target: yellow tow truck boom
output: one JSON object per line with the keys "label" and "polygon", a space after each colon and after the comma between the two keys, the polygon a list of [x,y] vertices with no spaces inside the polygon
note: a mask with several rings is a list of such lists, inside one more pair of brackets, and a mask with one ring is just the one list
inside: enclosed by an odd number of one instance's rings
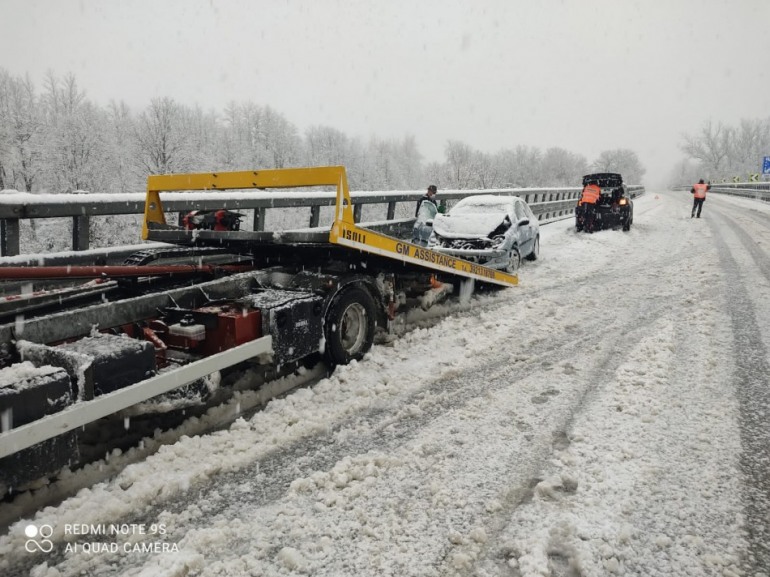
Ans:
{"label": "yellow tow truck boom", "polygon": [[371,230],[356,223],[345,168],[341,166],[291,168],[233,172],[154,175],[148,177],[142,237],[146,240],[159,240],[167,242],[205,242],[226,234],[230,241],[266,242],[265,234],[245,231],[232,231],[225,233],[214,231],[188,231],[180,227],[169,226],[166,222],[160,193],[188,191],[209,191],[296,188],[326,186],[336,186],[336,200],[334,218],[328,236],[329,243],[350,248],[456,276],[504,286],[518,285],[518,275],[503,272],[435,251]]}

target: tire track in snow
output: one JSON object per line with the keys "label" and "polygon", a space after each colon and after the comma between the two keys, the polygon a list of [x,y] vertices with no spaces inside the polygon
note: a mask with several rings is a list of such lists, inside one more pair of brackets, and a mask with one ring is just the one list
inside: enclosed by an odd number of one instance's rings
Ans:
{"label": "tire track in snow", "polygon": [[[693,366],[686,361],[698,358],[698,351],[690,341],[680,338],[692,330],[687,321],[688,316],[698,312],[698,301],[709,302],[709,306],[713,309],[714,303],[713,283],[705,282],[715,277],[716,262],[718,254],[715,247],[714,250],[693,252],[691,256],[685,255],[681,262],[659,272],[660,276],[669,276],[673,279],[672,295],[686,295],[681,301],[669,299],[668,303],[671,316],[670,325],[678,327],[677,333],[681,337],[670,341],[677,346],[676,358],[672,361],[680,376],[674,378],[685,383],[690,382],[689,378],[703,375],[696,371],[688,372]],[[610,574],[607,568],[602,569],[602,558],[606,551],[616,552],[607,546],[597,552],[596,545],[589,545],[582,540],[584,535],[577,539],[576,547],[572,547],[573,543],[565,540],[569,535],[564,533],[564,526],[558,521],[569,519],[571,496],[565,482],[564,511],[558,511],[559,504],[555,505],[554,520],[549,526],[559,534],[555,544],[544,538],[541,542],[544,546],[543,553],[545,557],[541,570],[545,573],[525,571],[527,575],[551,575],[555,576],[600,575]],[[657,548],[656,544],[644,539],[634,539],[632,543],[614,544],[623,563],[620,567],[620,574],[669,574],[676,557],[676,561],[689,560],[687,554],[692,552],[685,549],[679,550],[668,559],[656,560],[654,552]],[[650,529],[653,536],[659,531],[667,531],[674,535],[681,529],[688,529],[688,522],[695,522],[691,527],[711,527],[707,521],[734,521],[734,509],[717,507],[703,509],[696,498],[688,501],[688,506],[697,508],[697,515],[676,520],[669,525],[665,517],[650,516],[648,510],[642,510],[636,513],[638,526]],[[455,572],[461,575],[471,575],[486,574],[500,575],[504,574],[519,575],[518,569],[510,567],[507,563],[512,555],[517,556],[514,549],[495,535],[495,539],[490,539],[486,545],[484,554],[466,570]],[[700,408],[699,420],[694,421],[692,429],[705,439],[712,429],[707,428],[708,418],[718,414],[721,405],[708,405],[708,399],[702,399],[699,387],[685,387],[682,397],[672,396],[670,405],[674,412],[662,412],[670,418],[682,418],[676,414],[677,407],[687,407],[687,399],[691,397],[696,414]],[[716,523],[712,530],[703,530],[703,536],[709,545],[713,544],[722,556],[709,559],[707,563],[714,559],[729,562],[734,543],[730,539],[726,524]],[[699,246],[707,246],[712,235],[709,230],[704,231],[700,225],[702,221],[698,221],[698,225],[677,227],[679,245],[671,247],[680,253],[684,250],[689,250],[695,241],[699,241]],[[684,458],[678,460],[685,468],[669,470],[664,476],[667,483],[672,487],[697,486],[699,479],[696,466],[692,470],[686,469],[687,458],[693,458],[685,449]],[[724,477],[722,484],[717,484],[718,478],[708,486],[725,492],[729,495],[737,494],[733,483],[729,482],[732,477]],[[540,522],[548,523],[548,519],[538,516],[533,525],[522,528],[524,535],[542,528]],[[666,439],[657,435],[657,442],[663,443],[660,453],[671,455],[672,451],[680,450],[677,445],[674,449],[665,445]],[[589,561],[584,568],[580,566],[580,556],[572,557],[578,553],[579,548],[584,555],[589,554]],[[705,326],[700,332],[701,342],[705,334],[714,337],[714,325],[708,330]],[[696,563],[686,563],[686,568],[693,570],[692,575],[701,574]],[[611,518],[599,520],[597,526],[611,525]],[[613,388],[613,380],[605,380],[603,384],[610,392]],[[738,438],[735,439],[736,468],[726,470],[737,471]],[[689,446],[690,440],[686,435],[680,438],[683,446]],[[629,283],[638,282],[639,276],[628,276]],[[595,398],[599,403],[606,402],[602,393]],[[719,457],[708,452],[707,456],[713,461]],[[722,574],[722,568],[716,567],[713,574]],[[726,465],[724,461],[715,461],[717,467]],[[657,295],[664,303],[668,295]],[[703,356],[704,363],[708,363],[711,356]],[[518,517],[514,517],[511,527],[515,527]],[[659,499],[654,488],[651,497]],[[725,311],[724,318],[725,322],[729,322]],[[650,342],[655,342],[654,331]],[[647,439],[648,443],[655,440],[653,433],[652,439]],[[587,406],[593,400],[589,395]],[[737,407],[734,421],[737,425]],[[582,488],[579,493],[585,501]],[[598,552],[598,570],[595,564]],[[704,520],[705,524],[698,525],[698,521]],[[711,386],[719,388],[716,381]],[[546,472],[554,469],[546,466]],[[654,449],[650,456],[655,459]],[[673,505],[679,505],[678,501],[674,500]],[[735,557],[736,565],[741,561]],[[644,362],[642,356],[637,362]],[[671,261],[664,258],[660,262]],[[543,568],[547,562],[548,570]],[[722,334],[717,334],[718,341]],[[725,423],[726,428],[732,423]],[[634,494],[629,502],[633,502]],[[657,573],[661,569],[665,573]],[[669,386],[664,391],[669,392]],[[730,573],[725,569],[725,575]],[[729,391],[723,393],[728,396]],[[708,451],[706,444],[704,451]],[[722,309],[718,303],[717,308]],[[701,465],[699,460],[696,465]]]}
{"label": "tire track in snow", "polygon": [[[528,484],[507,489],[501,500],[504,505],[495,515],[485,527],[487,539],[484,545],[479,549],[477,561],[472,565],[458,564],[457,559],[450,556],[445,557],[439,574],[444,575],[476,575],[480,564],[491,562],[501,571],[510,571],[506,565],[508,549],[500,546],[503,536],[508,529],[511,517],[519,506],[528,502],[534,494],[536,486],[543,480],[544,465],[554,458],[555,453],[565,450],[570,444],[568,432],[572,429],[575,421],[585,406],[591,402],[592,397],[611,380],[626,359],[609,346],[601,355],[592,357],[594,363],[589,370],[585,371],[581,379],[581,387],[576,396],[575,401],[552,430],[552,434],[546,446],[539,453],[538,458],[528,472]],[[636,316],[632,316],[624,324],[609,331],[605,327],[602,341],[611,344],[625,340],[635,342],[642,339],[648,331],[648,327],[653,325],[667,313],[666,309],[662,307],[654,310],[649,309]],[[556,565],[570,566],[569,556],[554,560]]]}
{"label": "tire track in snow", "polygon": [[[740,428],[742,445],[741,464],[746,483],[745,500],[746,527],[749,541],[748,556],[745,569],[750,574],[766,571],[770,565],[770,467],[770,397],[768,352],[763,340],[754,305],[747,289],[742,283],[733,283],[731,296],[727,301],[735,345],[736,365],[735,377],[740,405]],[[770,279],[770,259],[767,254],[759,250],[753,239],[729,217],[722,215],[723,219],[749,253],[758,269],[766,278]],[[725,271],[736,278],[741,277],[741,268],[733,256],[731,249],[722,236],[718,234],[714,236],[719,252],[720,262]],[[713,223],[711,228],[719,232],[717,224]]]}

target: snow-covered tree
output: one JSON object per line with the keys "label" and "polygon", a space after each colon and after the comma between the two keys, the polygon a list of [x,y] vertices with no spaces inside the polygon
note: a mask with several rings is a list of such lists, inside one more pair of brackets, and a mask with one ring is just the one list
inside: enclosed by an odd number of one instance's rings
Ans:
{"label": "snow-covered tree", "polygon": [[700,133],[694,136],[684,135],[684,142],[681,147],[682,151],[691,158],[701,161],[708,177],[713,178],[723,175],[726,169],[730,152],[730,146],[732,129],[719,123],[715,126],[709,120],[701,129]]}
{"label": "snow-covered tree", "polygon": [[483,189],[501,187],[500,176],[500,172],[499,167],[495,161],[494,156],[488,154],[477,150],[474,154],[474,159],[473,163],[475,180],[473,187]]}
{"label": "snow-covered tree", "polygon": [[735,175],[746,175],[759,172],[763,157],[770,153],[770,118],[758,120],[741,120],[739,126],[731,131],[731,136],[728,157],[729,172]]}
{"label": "snow-covered tree", "polygon": [[420,187],[426,189],[429,184],[434,184],[440,189],[449,187],[448,172],[444,164],[436,162],[429,162],[424,169],[424,178],[427,186]]}
{"label": "snow-covered tree", "polygon": [[0,68],[0,188],[12,188],[31,192],[43,167],[40,147],[44,123],[40,114],[39,103],[32,83],[28,76],[23,78],[13,77]]}
{"label": "snow-covered tree", "polygon": [[43,96],[43,109],[45,116],[45,140],[43,148],[46,159],[45,186],[52,192],[66,192],[76,190],[85,190],[103,192],[110,178],[105,169],[107,144],[105,139],[108,127],[105,113],[87,99],[84,92],[80,90],[74,75],[69,75],[60,80],[49,73],[46,82],[46,91]]}
{"label": "snow-covered tree", "polygon": [[406,189],[420,189],[425,185],[426,189],[428,185],[423,182],[424,176],[423,177],[422,163],[423,157],[418,148],[414,135],[406,135],[397,145],[395,151],[395,160],[400,169],[400,181],[396,187]]}
{"label": "snow-covered tree", "polygon": [[588,172],[588,164],[586,159],[581,155],[572,153],[562,148],[555,147],[547,149],[543,157],[541,165],[544,183],[543,186],[577,186],[582,180],[582,176]]}
{"label": "snow-covered tree", "polygon": [[412,137],[407,137],[403,141],[393,140],[385,140],[372,136],[365,147],[361,147],[360,143],[357,139],[352,141],[349,148],[351,157],[355,159],[352,163],[350,179],[359,188],[363,190],[381,190],[404,189],[411,187],[413,183],[420,187],[420,156]]}
{"label": "snow-covered tree", "polygon": [[305,131],[306,156],[310,166],[333,165],[344,164],[348,153],[348,148],[349,138],[342,132],[331,127],[323,126],[312,126]]}
{"label": "snow-covered tree", "polygon": [[454,140],[449,140],[445,146],[446,163],[448,170],[450,180],[446,186],[457,189],[467,189],[472,187],[474,179],[477,176],[475,163],[477,159],[475,152],[470,146],[465,143]]}
{"label": "snow-covered tree", "polygon": [[107,124],[105,138],[106,156],[104,170],[111,175],[110,183],[106,192],[134,192],[144,190],[144,179],[135,164],[133,155],[129,154],[134,142],[133,137],[135,129],[133,117],[129,108],[124,102],[118,102],[112,101],[109,106],[106,115]]}
{"label": "snow-covered tree", "polygon": [[301,149],[301,141],[296,126],[290,122],[281,114],[272,108],[268,106],[263,109],[263,123],[264,129],[262,135],[264,148],[269,157],[269,168],[283,168],[297,165],[300,157]]}
{"label": "snow-covered tree", "polygon": [[542,159],[542,154],[539,148],[519,145],[514,149],[504,149],[495,154],[495,162],[498,168],[499,187],[530,187],[543,186],[546,181],[541,169]]}
{"label": "snow-covered tree", "polygon": [[601,152],[598,158],[591,164],[590,169],[593,172],[607,172],[618,173],[623,176],[624,182],[632,184],[640,184],[645,171],[636,153],[629,149],[615,149]]}
{"label": "snow-covered tree", "polygon": [[670,173],[669,182],[669,186],[672,188],[683,186],[689,186],[703,177],[702,163],[685,159],[676,164]]}
{"label": "snow-covered tree", "polygon": [[191,162],[187,135],[184,130],[186,125],[183,107],[170,98],[155,98],[147,108],[139,116],[134,128],[135,157],[138,165],[145,174],[166,174],[176,172],[185,172],[195,168]]}

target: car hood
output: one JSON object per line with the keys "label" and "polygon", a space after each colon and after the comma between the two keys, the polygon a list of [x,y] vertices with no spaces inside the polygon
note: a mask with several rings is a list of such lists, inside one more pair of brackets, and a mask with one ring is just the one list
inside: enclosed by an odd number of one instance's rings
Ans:
{"label": "car hood", "polygon": [[463,238],[483,238],[487,237],[505,221],[506,215],[485,213],[480,214],[444,215],[438,215],[434,218],[433,227],[434,232],[441,237],[450,239]]}

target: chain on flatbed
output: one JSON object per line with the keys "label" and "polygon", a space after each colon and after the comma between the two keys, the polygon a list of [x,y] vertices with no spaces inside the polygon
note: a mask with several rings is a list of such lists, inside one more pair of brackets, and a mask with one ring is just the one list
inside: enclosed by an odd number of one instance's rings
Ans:
{"label": "chain on flatbed", "polygon": [[183,258],[213,255],[227,254],[233,252],[223,248],[209,247],[174,247],[172,248],[149,249],[136,252],[130,255],[124,260],[123,264],[131,266],[144,266],[156,260]]}

